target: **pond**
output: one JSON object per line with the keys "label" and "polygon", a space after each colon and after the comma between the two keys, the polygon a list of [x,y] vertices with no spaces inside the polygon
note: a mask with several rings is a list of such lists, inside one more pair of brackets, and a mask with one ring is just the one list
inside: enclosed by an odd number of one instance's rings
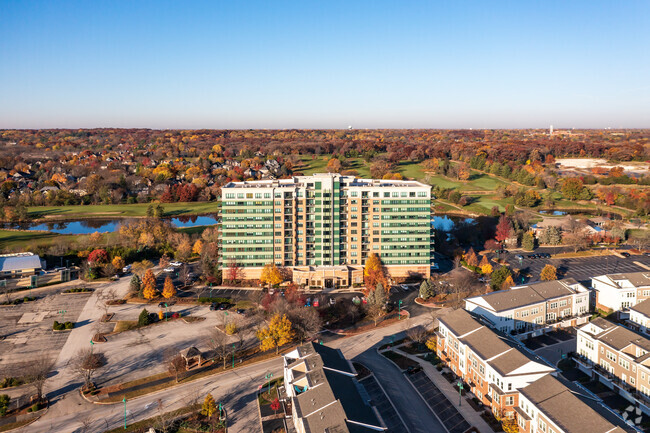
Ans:
{"label": "pond", "polygon": [[[54,233],[65,234],[90,234],[96,232],[104,233],[116,231],[120,225],[135,220],[134,218],[108,219],[95,218],[97,219],[77,220],[41,223],[11,223],[2,225],[3,228],[29,230],[49,231]],[[186,216],[170,218],[165,218],[178,228],[198,226],[205,226],[214,225],[219,222],[216,215],[205,215],[203,216]]]}
{"label": "pond", "polygon": [[469,224],[470,224],[476,221],[473,218],[451,217],[447,215],[441,216],[434,216],[432,220],[432,224],[436,230],[444,232],[449,232],[453,229],[456,224],[463,222]]}

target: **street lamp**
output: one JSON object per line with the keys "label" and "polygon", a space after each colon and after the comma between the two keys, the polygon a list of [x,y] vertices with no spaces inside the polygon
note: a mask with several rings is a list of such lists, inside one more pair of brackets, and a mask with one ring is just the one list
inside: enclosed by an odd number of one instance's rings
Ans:
{"label": "street lamp", "polygon": [[124,396],[123,400],[124,406],[124,430],[128,429],[127,428],[127,421],[126,404],[126,399]]}
{"label": "street lamp", "polygon": [[457,385],[459,389],[459,407],[461,406],[462,400],[462,396],[463,384],[461,380],[458,380]]}
{"label": "street lamp", "polygon": [[398,320],[401,320],[401,312],[402,300],[400,299],[398,303]]}
{"label": "street lamp", "polygon": [[94,341],[93,343],[92,337],[90,341],[91,349],[91,357],[92,355],[94,345]]}
{"label": "street lamp", "polygon": [[57,312],[59,313],[57,314],[61,314],[62,318],[62,322],[64,322],[64,318],[65,314],[67,311],[68,310],[61,310]]}
{"label": "street lamp", "polygon": [[268,379],[268,388],[269,398],[270,396],[270,381],[273,376],[273,374],[271,373],[269,373],[265,375],[265,378]]}
{"label": "street lamp", "polygon": [[232,354],[232,368],[236,367],[235,366],[235,345],[233,342],[232,349],[233,349]]}

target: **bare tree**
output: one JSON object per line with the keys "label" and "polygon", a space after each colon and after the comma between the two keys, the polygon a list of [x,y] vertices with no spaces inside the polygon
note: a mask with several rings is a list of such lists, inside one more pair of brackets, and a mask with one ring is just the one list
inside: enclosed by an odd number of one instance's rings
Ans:
{"label": "bare tree", "polygon": [[157,413],[156,420],[157,428],[163,433],[167,433],[173,423],[173,418],[171,414],[164,412],[164,405],[161,399],[157,399]]}
{"label": "bare tree", "polygon": [[262,290],[248,290],[248,299],[257,305],[259,305],[261,301],[264,296],[264,294]]}
{"label": "bare tree", "polygon": [[374,325],[377,326],[378,321],[385,315],[385,311],[382,305],[374,304],[370,305],[369,303],[366,313],[367,317],[374,321]]}
{"label": "bare tree", "polygon": [[105,364],[105,362],[103,354],[99,352],[93,352],[92,348],[87,348],[83,349],[80,349],[76,354],[72,362],[72,370],[84,381],[84,385],[82,389],[89,390],[92,384],[92,379],[95,372]]}
{"label": "bare tree", "polygon": [[464,270],[458,270],[455,274],[451,283],[452,292],[456,295],[454,301],[457,306],[461,303],[462,299],[466,297],[471,291],[476,281],[474,276],[470,273]]}
{"label": "bare tree", "polygon": [[306,308],[296,306],[298,307],[291,308],[287,313],[287,315],[297,336],[301,343],[314,337],[320,330],[322,326],[322,321],[317,311],[312,308]]}
{"label": "bare tree", "polygon": [[178,384],[181,373],[187,370],[187,362],[175,349],[170,349],[166,351],[165,356],[168,372],[175,377],[176,384],[177,382]]}
{"label": "bare tree", "polygon": [[208,344],[210,348],[213,352],[215,361],[218,359],[223,361],[223,367],[225,370],[228,357],[231,353],[231,346],[228,338],[226,334],[218,330],[213,330],[210,337]]}
{"label": "bare tree", "polygon": [[24,374],[27,380],[34,390],[36,394],[37,401],[41,401],[43,397],[43,389],[49,373],[53,367],[54,362],[51,358],[44,354],[35,356],[23,367]]}
{"label": "bare tree", "polygon": [[80,419],[81,427],[75,432],[82,433],[88,433],[92,432],[92,428],[93,420],[90,415],[87,415]]}
{"label": "bare tree", "polygon": [[190,268],[187,264],[183,264],[180,270],[180,277],[183,282],[184,286],[189,286],[191,283],[191,273]]}
{"label": "bare tree", "polygon": [[425,342],[427,337],[427,330],[423,327],[418,325],[413,327],[409,328],[406,332],[407,337],[412,341],[420,344]]}

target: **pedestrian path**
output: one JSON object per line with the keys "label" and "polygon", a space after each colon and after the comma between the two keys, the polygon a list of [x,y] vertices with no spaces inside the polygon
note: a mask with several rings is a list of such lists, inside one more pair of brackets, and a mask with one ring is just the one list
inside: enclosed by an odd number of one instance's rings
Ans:
{"label": "pedestrian path", "polygon": [[[394,351],[419,363],[427,377],[444,396],[451,402],[458,402],[458,390],[453,387],[432,364],[414,355],[409,354],[396,348]],[[460,406],[455,406],[465,420],[475,427],[481,432],[490,433],[493,431],[484,419],[480,415],[480,413],[475,411],[465,400]]]}

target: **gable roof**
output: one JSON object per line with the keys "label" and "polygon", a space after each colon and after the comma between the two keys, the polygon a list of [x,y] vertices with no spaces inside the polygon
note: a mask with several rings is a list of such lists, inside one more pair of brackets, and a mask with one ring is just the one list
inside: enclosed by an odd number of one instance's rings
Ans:
{"label": "gable roof", "polygon": [[27,269],[40,269],[42,266],[39,256],[32,253],[20,253],[14,254],[0,255],[0,272],[9,272]]}
{"label": "gable roof", "polygon": [[650,317],[650,298],[649,298],[631,307],[629,307],[629,309],[637,312],[645,316]]}
{"label": "gable roof", "polygon": [[461,336],[478,329],[483,326],[474,319],[468,312],[463,309],[458,309],[447,313],[444,315],[438,318],[439,322],[444,324],[449,329],[457,336]]}

